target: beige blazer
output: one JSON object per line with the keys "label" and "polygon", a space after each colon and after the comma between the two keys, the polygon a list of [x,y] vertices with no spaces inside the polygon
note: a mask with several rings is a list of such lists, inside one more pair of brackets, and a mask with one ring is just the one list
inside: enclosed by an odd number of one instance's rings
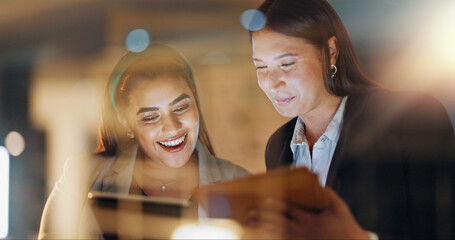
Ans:
{"label": "beige blazer", "polygon": [[[98,155],[90,155],[81,157],[71,158],[66,161],[63,174],[56,184],[47,201],[42,216],[38,239],[55,238],[70,238],[74,239],[89,238],[91,239],[100,237],[100,231],[98,227],[89,204],[87,194],[92,191],[114,192],[128,194],[131,184],[134,166],[138,149],[138,144],[121,153],[121,155],[112,157],[105,157]],[[242,168],[232,163],[215,157],[199,142],[195,145],[198,152],[199,162],[200,185],[212,184],[219,181],[228,180],[248,175],[248,172]]]}

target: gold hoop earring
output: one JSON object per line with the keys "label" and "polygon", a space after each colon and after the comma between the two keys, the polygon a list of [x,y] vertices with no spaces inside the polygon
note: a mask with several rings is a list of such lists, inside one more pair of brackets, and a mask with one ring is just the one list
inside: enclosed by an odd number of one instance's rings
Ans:
{"label": "gold hoop earring", "polygon": [[130,132],[127,132],[126,135],[128,138],[133,139],[134,138],[134,134]]}
{"label": "gold hoop earring", "polygon": [[337,72],[337,67],[335,65],[331,65],[330,67],[331,73],[331,78],[335,78],[334,77]]}

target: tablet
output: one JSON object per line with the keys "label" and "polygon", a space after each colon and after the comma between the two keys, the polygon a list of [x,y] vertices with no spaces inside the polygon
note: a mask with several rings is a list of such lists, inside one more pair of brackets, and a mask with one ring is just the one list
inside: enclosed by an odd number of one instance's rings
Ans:
{"label": "tablet", "polygon": [[252,207],[267,207],[265,201],[268,197],[279,198],[300,206],[310,211],[319,212],[327,208],[329,204],[329,197],[318,181],[317,175],[304,168],[288,168],[288,167],[270,171],[266,173],[249,176],[244,178],[205,186],[198,189],[194,196],[209,217],[216,218],[228,218],[240,221],[245,218],[245,212]]}
{"label": "tablet", "polygon": [[99,227],[105,239],[170,239],[174,230],[180,226],[183,222],[197,217],[197,206],[194,212],[194,204],[189,201],[160,197],[151,197],[139,195],[131,195],[103,192],[90,192],[88,196],[90,204]]}

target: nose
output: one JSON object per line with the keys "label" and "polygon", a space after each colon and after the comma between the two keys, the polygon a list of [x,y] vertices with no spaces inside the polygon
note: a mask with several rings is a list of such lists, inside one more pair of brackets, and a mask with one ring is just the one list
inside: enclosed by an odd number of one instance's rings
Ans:
{"label": "nose", "polygon": [[[277,70],[270,69],[268,73],[264,76],[262,76],[262,81],[259,81],[259,83],[264,90],[266,89],[273,92],[278,90],[286,85],[285,79],[284,79],[282,74]],[[258,78],[259,80],[259,75]]]}
{"label": "nose", "polygon": [[162,131],[167,135],[176,135],[182,127],[182,123],[181,122],[176,116],[172,115],[162,118]]}

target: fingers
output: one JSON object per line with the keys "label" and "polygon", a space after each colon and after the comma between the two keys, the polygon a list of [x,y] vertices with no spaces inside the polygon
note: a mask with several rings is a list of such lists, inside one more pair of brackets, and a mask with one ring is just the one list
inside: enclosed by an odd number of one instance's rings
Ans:
{"label": "fingers", "polygon": [[309,209],[307,209],[297,204],[291,203],[292,202],[287,202],[286,206],[285,213],[287,217],[295,222],[306,222],[311,221],[311,219],[318,215],[320,215],[324,213],[325,212],[320,212]]}
{"label": "fingers", "polygon": [[282,199],[269,197],[260,202],[256,208],[252,208],[246,215],[244,223],[250,226],[264,226],[269,223],[274,225],[266,228],[272,229],[272,227],[280,225],[287,226],[292,229],[301,227],[302,222],[303,224],[310,225],[334,214],[344,213],[349,210],[346,203],[338,195],[333,189],[327,187],[323,189],[325,190],[330,199],[330,207],[322,212],[316,212],[309,209],[306,209],[299,205],[286,201]]}
{"label": "fingers", "polygon": [[309,237],[314,239],[318,238],[325,239],[331,239],[346,236],[346,240],[355,237],[364,237],[363,230],[357,223],[344,200],[331,188],[324,188],[330,199],[330,203],[328,208],[321,212],[317,212],[306,209],[299,205],[285,201],[286,200],[275,198],[268,198],[246,213],[247,214],[245,225],[254,230],[256,235],[250,235],[253,237],[268,238],[281,237],[290,238],[294,237],[299,238]]}
{"label": "fingers", "polygon": [[324,188],[324,189],[328,194],[328,195],[330,198],[330,206],[329,208],[333,211],[337,212],[349,210],[347,205],[344,201],[332,188],[328,187]]}
{"label": "fingers", "polygon": [[288,220],[284,213],[285,212],[266,209],[257,208],[253,208],[248,211],[244,220],[246,220],[244,222],[248,224],[253,225],[256,223],[262,223],[269,222],[280,225],[285,225]]}
{"label": "fingers", "polygon": [[255,210],[261,212],[264,216],[264,220],[273,218],[278,216],[272,216],[272,214],[278,214],[282,218],[284,218],[287,222],[291,219],[299,219],[299,216],[304,215],[308,212],[300,206],[279,198],[269,197],[260,202]]}
{"label": "fingers", "polygon": [[247,212],[247,217],[244,222],[244,225],[247,226],[248,235],[250,235],[250,237],[272,239],[276,239],[281,237],[285,237],[287,234],[288,219],[286,217],[282,212],[273,210],[255,208],[251,209]]}
{"label": "fingers", "polygon": [[288,207],[288,202],[282,199],[277,198],[273,197],[268,197],[261,201],[258,207],[262,209],[272,210],[282,212],[286,211]]}

